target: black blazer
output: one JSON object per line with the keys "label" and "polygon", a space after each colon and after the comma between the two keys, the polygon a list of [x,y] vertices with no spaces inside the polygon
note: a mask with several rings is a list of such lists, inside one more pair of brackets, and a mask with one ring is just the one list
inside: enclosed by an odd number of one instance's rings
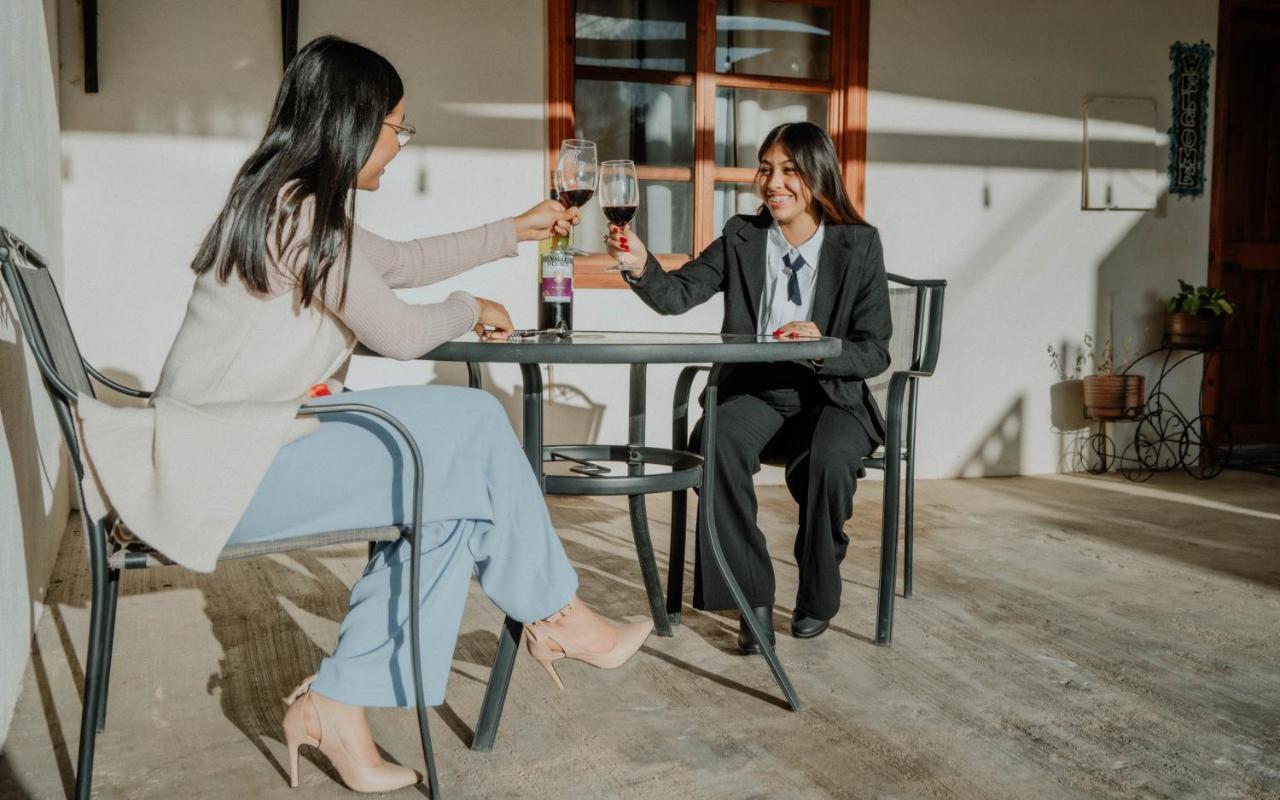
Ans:
{"label": "black blazer", "polygon": [[[819,261],[811,319],[824,335],[843,339],[843,352],[816,365],[805,362],[832,403],[854,414],[877,443],[884,443],[885,419],[864,382],[889,368],[888,342],[892,331],[887,278],[877,229],[864,225],[826,225]],[[739,215],[729,219],[719,237],[692,261],[671,272],[664,272],[651,253],[640,276],[627,281],[647,306],[664,315],[680,314],[722,291],[725,295],[723,333],[754,335],[767,270],[765,262],[768,232],[773,220],[767,212],[756,216]],[[748,372],[753,365],[725,365],[721,382],[727,386],[739,383],[732,374]]]}

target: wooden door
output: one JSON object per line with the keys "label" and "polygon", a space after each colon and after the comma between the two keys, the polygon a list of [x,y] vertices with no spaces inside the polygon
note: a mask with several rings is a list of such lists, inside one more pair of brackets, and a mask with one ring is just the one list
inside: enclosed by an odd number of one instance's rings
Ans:
{"label": "wooden door", "polygon": [[1240,308],[1229,326],[1223,353],[1209,362],[1205,410],[1230,423],[1235,445],[1280,445],[1280,0],[1220,0],[1209,276],[1209,285],[1220,286]]}

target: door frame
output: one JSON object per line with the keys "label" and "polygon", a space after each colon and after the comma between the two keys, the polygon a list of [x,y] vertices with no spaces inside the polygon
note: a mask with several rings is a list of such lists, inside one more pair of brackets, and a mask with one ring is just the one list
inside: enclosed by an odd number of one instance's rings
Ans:
{"label": "door frame", "polygon": [[[1207,286],[1221,286],[1225,263],[1231,259],[1225,257],[1226,252],[1224,214],[1224,205],[1229,89],[1231,77],[1231,40],[1235,10],[1252,8],[1280,12],[1280,3],[1275,0],[1219,0],[1218,15],[1214,101],[1213,157],[1210,190],[1210,218]],[[1204,387],[1202,400],[1203,414],[1216,416],[1220,405],[1220,382],[1223,358],[1206,358]]]}

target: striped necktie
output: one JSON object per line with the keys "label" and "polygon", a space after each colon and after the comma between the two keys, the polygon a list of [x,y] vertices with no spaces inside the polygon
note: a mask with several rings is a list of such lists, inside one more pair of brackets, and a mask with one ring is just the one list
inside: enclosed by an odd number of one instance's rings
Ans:
{"label": "striped necktie", "polygon": [[801,293],[797,273],[807,264],[797,250],[793,260],[790,254],[784,254],[782,261],[789,271],[789,277],[787,291],[788,300],[798,306],[802,304]]}

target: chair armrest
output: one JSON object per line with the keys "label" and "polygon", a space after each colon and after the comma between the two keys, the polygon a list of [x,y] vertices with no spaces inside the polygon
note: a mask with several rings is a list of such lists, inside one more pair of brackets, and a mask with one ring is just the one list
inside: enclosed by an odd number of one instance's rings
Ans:
{"label": "chair armrest", "polygon": [[403,440],[410,452],[414,468],[414,485],[415,483],[413,522],[415,535],[421,524],[422,511],[421,507],[423,482],[423,460],[420,449],[415,439],[406,426],[395,416],[379,408],[367,404],[346,402],[348,403],[333,403],[317,406],[302,405],[297,414],[298,417],[317,417],[334,414],[345,413],[361,414],[379,419],[393,428]]}
{"label": "chair armrest", "polygon": [[152,392],[147,391],[127,386],[119,383],[107,377],[100,372],[88,362],[82,359],[82,364],[90,376],[97,381],[107,387],[119,393],[129,396],[142,399],[148,399],[152,396]]}
{"label": "chair armrest", "polygon": [[932,371],[918,370],[903,370],[893,372],[890,377],[887,399],[886,420],[886,451],[890,443],[899,441],[902,422],[902,411],[906,390],[911,379],[915,379],[932,376]]}
{"label": "chair armrest", "polygon": [[944,279],[915,279],[891,273],[887,273],[887,279],[891,282],[906,286],[916,287],[939,288],[945,288],[948,282]]}

